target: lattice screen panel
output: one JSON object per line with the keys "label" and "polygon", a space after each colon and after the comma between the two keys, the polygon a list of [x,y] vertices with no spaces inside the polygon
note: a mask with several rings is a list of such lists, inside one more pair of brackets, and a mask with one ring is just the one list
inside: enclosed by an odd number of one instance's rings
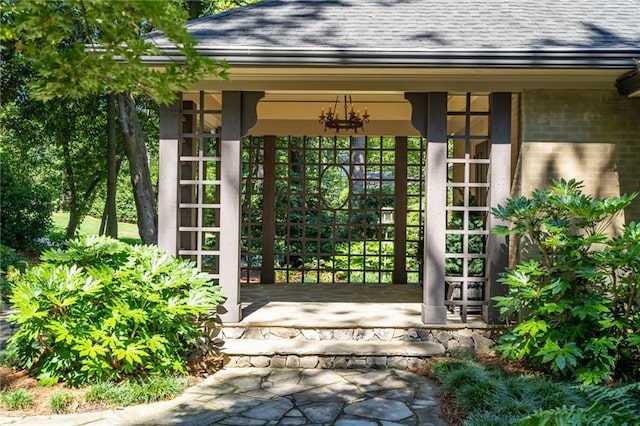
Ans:
{"label": "lattice screen panel", "polygon": [[488,174],[489,164],[489,109],[488,96],[468,93],[463,95],[449,95],[448,110],[447,197],[447,217],[445,266],[446,284],[446,303],[453,310],[460,313],[464,322],[468,313],[479,314],[484,303],[486,254],[485,245],[487,234],[486,221],[489,210],[487,199],[489,184]]}
{"label": "lattice screen panel", "polygon": [[[374,137],[349,138],[350,137],[280,137],[275,140],[273,167],[265,162],[265,142],[263,138],[245,139],[243,154],[243,242],[242,275],[243,282],[258,282],[265,268],[273,268],[274,282],[308,282],[391,283],[394,266],[394,218],[396,213],[394,204],[396,145],[394,138]],[[417,253],[421,238],[423,186],[422,173],[424,157],[422,140],[418,138],[410,141],[408,150],[409,176],[408,180],[409,226],[401,231],[407,233],[407,272],[411,282],[419,282]],[[273,203],[275,225],[273,241],[265,241],[262,223],[269,202]],[[272,202],[264,187],[269,171],[273,169],[275,193]],[[265,264],[265,245],[273,244],[273,265]]]}
{"label": "lattice screen panel", "polygon": [[179,243],[178,255],[192,259],[202,271],[208,273],[217,282],[219,278],[220,232],[220,175],[221,171],[220,152],[220,132],[221,114],[220,105],[211,94],[202,92],[191,97],[196,99],[183,101],[183,115],[180,152]]}

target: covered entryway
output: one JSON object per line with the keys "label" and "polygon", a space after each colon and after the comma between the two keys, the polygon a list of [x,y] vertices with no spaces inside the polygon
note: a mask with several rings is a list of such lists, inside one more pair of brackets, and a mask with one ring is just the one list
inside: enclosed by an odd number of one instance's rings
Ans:
{"label": "covered entryway", "polygon": [[489,208],[507,197],[510,178],[512,104],[516,98],[509,93],[371,93],[353,96],[355,103],[367,107],[372,120],[357,134],[325,131],[316,117],[334,93],[197,92],[183,94],[181,101],[166,109],[162,120],[160,209],[161,229],[178,231],[162,233],[160,244],[165,250],[190,258],[222,285],[227,298],[225,319],[232,322],[241,319],[240,283],[293,283],[392,284],[423,283],[422,320],[427,323],[445,324],[448,312],[460,314],[465,322],[468,314],[482,314],[491,321],[489,305],[496,274],[506,263],[506,245],[491,238]]}

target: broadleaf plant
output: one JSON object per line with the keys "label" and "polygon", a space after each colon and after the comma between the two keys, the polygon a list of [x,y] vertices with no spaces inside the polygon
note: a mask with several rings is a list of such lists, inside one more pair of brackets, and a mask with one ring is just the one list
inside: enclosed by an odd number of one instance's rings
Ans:
{"label": "broadleaf plant", "polygon": [[67,250],[52,249],[42,255],[40,264],[13,277],[11,302],[17,311],[9,319],[19,325],[19,329],[9,340],[9,350],[15,351],[22,367],[31,370],[43,384],[53,384],[62,380],[74,386],[93,381],[118,380],[131,375],[185,373],[186,357],[195,347],[202,334],[198,321],[201,316],[210,316],[222,299],[219,287],[213,284],[207,275],[199,272],[191,262],[170,256],[153,246],[131,246],[107,237],[88,236],[69,241]]}
{"label": "broadleaf plant", "polygon": [[636,194],[598,199],[584,193],[582,183],[574,180],[558,180],[546,189],[535,190],[530,198],[519,196],[509,199],[505,205],[492,209],[493,216],[509,222],[512,226],[496,228],[493,232],[519,237],[526,258],[503,274],[500,281],[508,286],[508,295],[494,298],[504,318],[517,321],[502,338],[496,349],[506,358],[525,360],[532,364],[546,369],[563,378],[571,378],[586,384],[605,382],[615,378],[638,378],[640,374],[640,292],[640,226],[632,222],[623,227],[618,236],[610,237],[606,232],[613,227],[614,218],[636,198]]}

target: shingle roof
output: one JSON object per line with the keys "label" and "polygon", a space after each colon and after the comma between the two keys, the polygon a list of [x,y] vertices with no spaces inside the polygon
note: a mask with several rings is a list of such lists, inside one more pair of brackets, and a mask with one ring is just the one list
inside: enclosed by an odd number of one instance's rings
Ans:
{"label": "shingle roof", "polygon": [[[188,22],[187,29],[197,41],[200,51],[238,54],[236,59],[284,60],[285,54],[322,62],[371,56],[388,58],[440,54],[453,58],[470,53],[488,52],[505,57],[518,52],[528,52],[534,57],[543,52],[575,52],[587,61],[589,57],[586,52],[635,54],[640,56],[640,0],[354,0],[265,0],[256,4]],[[155,42],[165,47],[162,37],[155,36]]]}

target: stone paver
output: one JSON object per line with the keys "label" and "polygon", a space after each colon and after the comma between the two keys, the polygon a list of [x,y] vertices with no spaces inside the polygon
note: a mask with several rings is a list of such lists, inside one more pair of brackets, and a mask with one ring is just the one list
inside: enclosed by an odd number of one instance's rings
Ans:
{"label": "stone paver", "polygon": [[220,371],[172,401],[101,412],[53,416],[19,417],[0,417],[0,426],[11,425],[21,426],[34,425],[90,426],[109,425],[113,426],[158,425],[204,426],[209,425],[346,425],[362,426],[371,425],[422,425],[445,426],[445,422],[439,417],[439,407],[436,394],[438,388],[426,378],[403,370],[318,370],[300,369],[234,368]]}

